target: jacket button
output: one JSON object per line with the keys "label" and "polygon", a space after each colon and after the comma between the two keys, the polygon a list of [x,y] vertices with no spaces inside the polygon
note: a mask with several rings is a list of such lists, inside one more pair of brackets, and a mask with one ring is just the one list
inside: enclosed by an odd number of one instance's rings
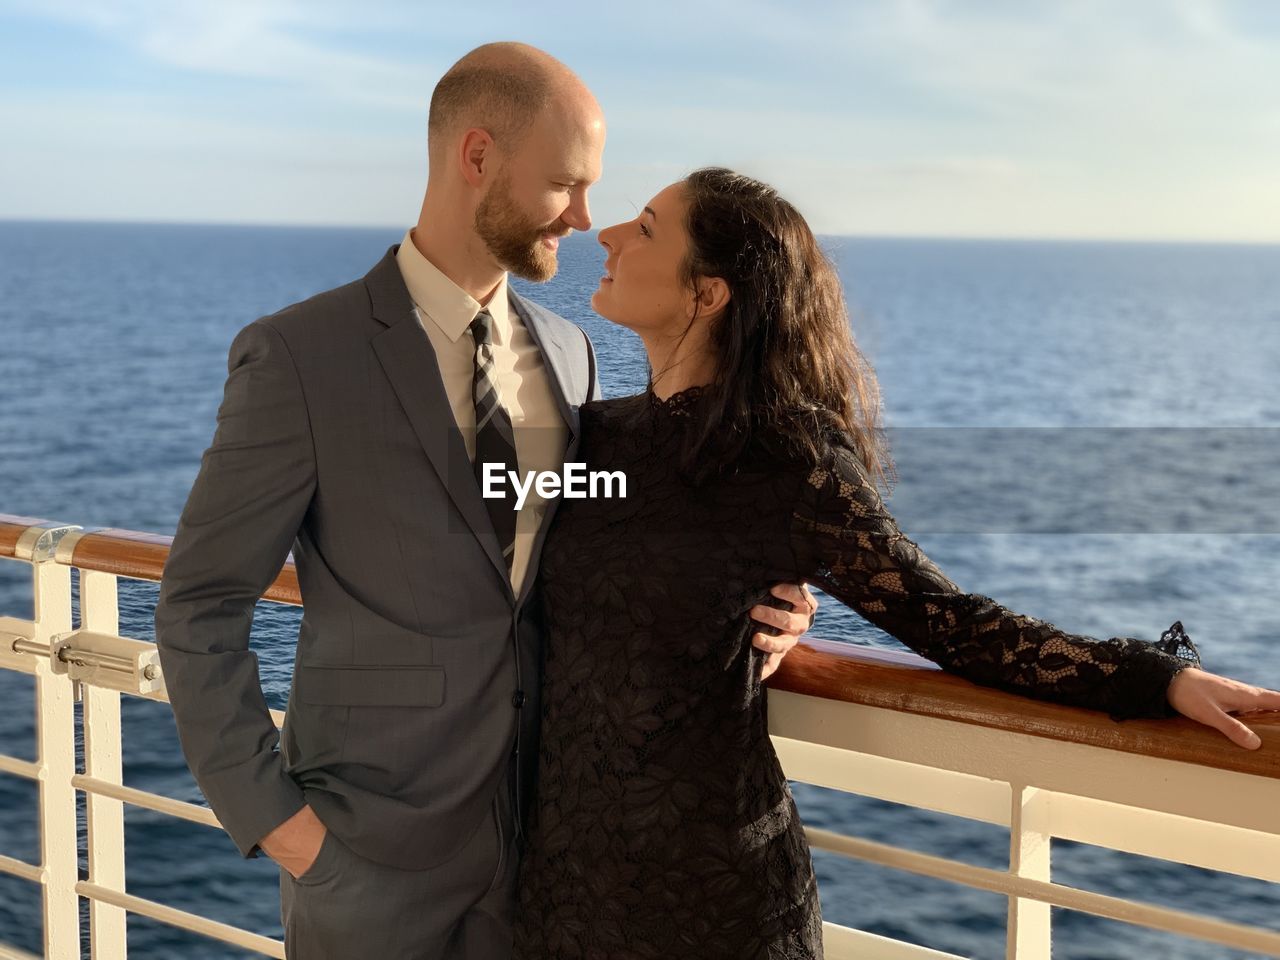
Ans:
{"label": "jacket button", "polygon": [[512,695],[512,704],[515,709],[520,709],[524,706],[525,700],[525,692],[518,690]]}

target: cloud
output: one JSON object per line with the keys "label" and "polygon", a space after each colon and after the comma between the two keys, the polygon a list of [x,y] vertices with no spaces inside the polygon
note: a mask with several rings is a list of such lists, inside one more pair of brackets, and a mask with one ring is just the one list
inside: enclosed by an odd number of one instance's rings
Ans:
{"label": "cloud", "polygon": [[[0,0],[0,10],[69,25],[127,50],[160,81],[116,97],[105,80],[80,94],[87,116],[69,111],[31,127],[20,155],[37,168],[66,147],[55,128],[92,125],[101,149],[128,156],[155,182],[178,183],[163,164],[198,166],[213,152],[242,179],[233,196],[259,195],[268,183],[280,197],[281,163],[308,170],[306,183],[333,196],[359,197],[374,169],[399,171],[393,196],[409,194],[402,181],[420,179],[426,94],[441,71],[467,48],[489,39],[515,36],[549,49],[580,71],[601,96],[611,123],[605,180],[593,191],[598,222],[622,219],[664,183],[697,166],[722,162],[778,181],[827,231],[1280,238],[1274,199],[1280,192],[1280,122],[1272,92],[1280,87],[1280,29],[1266,29],[1262,5],[1222,0],[1141,0],[1027,4],[1006,0],[716,1],[694,6],[672,0],[604,6],[564,19],[508,1],[443,15],[397,0],[362,7],[351,0],[249,2]],[[50,101],[15,85],[3,98],[13,108]],[[141,130],[147,124],[175,132],[152,143]],[[209,215],[234,216],[241,208],[221,203]],[[303,202],[295,217],[308,220],[317,211]],[[276,201],[244,212],[286,210]],[[10,176],[28,175],[8,157]]]}
{"label": "cloud", "polygon": [[74,95],[49,95],[27,102],[0,101],[0,128],[25,131],[0,153],[0,208],[8,217],[37,218],[311,224],[404,225],[417,209],[425,179],[425,160],[412,130],[396,137],[369,133],[353,138],[339,126],[329,130],[294,131],[235,121],[175,115],[167,102],[140,102],[134,97],[106,97],[87,105]]}
{"label": "cloud", "polygon": [[[420,112],[424,111],[424,90],[429,88],[440,68],[433,63],[399,61],[390,57],[356,53],[339,47],[344,32],[358,26],[355,6],[226,0],[210,3],[193,0],[114,0],[109,5],[78,0],[44,0],[38,5],[18,5],[27,12],[99,32],[136,51],[139,56],[154,63],[182,71],[212,76],[273,82],[341,102]],[[364,30],[379,20],[363,21]]]}
{"label": "cloud", "polygon": [[921,158],[889,164],[857,166],[850,168],[857,175],[880,177],[904,181],[943,178],[950,180],[1008,181],[1021,173],[1020,165],[1008,157],[994,156],[956,156]]}

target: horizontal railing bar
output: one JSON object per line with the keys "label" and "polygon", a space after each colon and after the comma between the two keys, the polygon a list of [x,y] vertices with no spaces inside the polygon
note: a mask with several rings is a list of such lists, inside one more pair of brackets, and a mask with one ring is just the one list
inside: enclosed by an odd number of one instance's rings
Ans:
{"label": "horizontal railing bar", "polygon": [[[88,532],[76,539],[67,562],[83,570],[92,570],[144,581],[160,582],[172,541],[171,537],[120,529],[105,529]],[[302,601],[295,565],[290,555],[273,581],[263,594],[263,599],[290,605],[301,605]]]}
{"label": "horizontal railing bar", "polygon": [[[75,533],[67,563],[81,569],[107,573],[132,579],[160,582],[173,537],[123,529],[109,528]],[[15,558],[17,544],[25,532],[32,527],[52,523],[47,520],[0,513],[0,558]],[[294,563],[290,557],[263,596],[265,600],[299,606],[302,602]]]}
{"label": "horizontal railing bar", "polygon": [[200,824],[222,829],[222,825],[213,812],[205,807],[79,774],[72,777],[72,788],[86,792],[117,799],[135,806]]}
{"label": "horizontal railing bar", "polygon": [[0,514],[0,558],[17,558],[17,545],[28,529],[40,525],[48,525],[50,521],[37,518],[23,516]]}
{"label": "horizontal railing bar", "polygon": [[1050,882],[1015,876],[1007,872],[962,863],[949,859],[807,826],[805,831],[811,847],[873,863],[1012,897],[1039,901],[1064,908],[1191,937],[1239,949],[1252,950],[1280,958],[1280,933],[1260,928],[1097,893]]}
{"label": "horizontal railing bar", "polygon": [[[0,659],[0,670],[7,670],[16,673],[27,675],[34,675],[37,671],[36,662],[28,656],[24,656],[18,657],[10,657],[6,663],[4,659]],[[7,650],[13,649],[6,644],[2,649]]]}
{"label": "horizontal railing bar", "polygon": [[[1071,794],[1086,795],[1109,801],[1272,834],[1278,832],[1276,813],[1277,787],[1276,771],[1265,777],[1074,742],[1063,742],[1012,731],[952,722],[942,718],[788,693],[769,694],[769,731],[771,735],[920,765]],[[1250,753],[1223,741],[1217,750]]]}
{"label": "horizontal railing bar", "polygon": [[282,942],[226,924],[86,881],[76,883],[76,893],[85,898],[114,905],[133,913],[182,929],[197,933],[280,960],[284,960],[284,946]]}
{"label": "horizontal railing bar", "polygon": [[1280,884],[1280,833],[1270,833],[1060,792],[1046,791],[1048,795],[1049,834],[1054,837],[1128,853],[1157,858]]}
{"label": "horizontal railing bar", "polygon": [[823,950],[826,960],[967,960],[962,956],[840,925],[824,922],[822,926]]}
{"label": "horizontal railing bar", "polygon": [[44,883],[46,878],[46,871],[42,866],[30,864],[24,861],[0,854],[0,872],[19,877],[26,880],[37,883]]}
{"label": "horizontal railing bar", "polygon": [[[1219,733],[1186,719],[1112,722],[1101,713],[1045,703],[969,683],[910,653],[839,643],[810,640],[790,655],[770,685],[781,702],[794,697],[823,701],[824,730],[849,711],[897,711],[901,723],[945,725],[953,734],[1046,743],[1044,752],[1052,758],[1100,748],[1120,753],[1098,754],[1118,762],[1148,764],[1151,769],[1241,783],[1252,781],[1252,792],[1269,796],[1279,773],[1280,713],[1243,715],[1265,740],[1261,750],[1226,749]],[[1022,877],[810,827],[807,832],[814,847],[1004,895],[1014,896],[1280,957],[1280,933]],[[82,530],[30,518],[0,515],[0,558],[52,563],[143,580],[159,581],[171,543],[170,538],[124,530]],[[75,889],[80,895],[271,956],[284,956],[280,942],[93,883],[81,882]],[[76,789],[207,826],[222,827],[208,808],[79,774],[70,781]],[[1139,805],[1093,823],[1058,825],[1062,836],[1096,836],[1099,845],[1125,850],[1137,844],[1146,855],[1163,856],[1155,839],[1127,840],[1121,835],[1148,814],[1177,815]],[[970,777],[962,814],[996,823],[1008,819],[993,803],[1007,788],[1005,775],[982,784],[985,767],[951,775]],[[1211,857],[1215,833],[1222,826],[1208,813],[1192,841],[1177,847],[1180,854],[1235,863],[1249,831],[1242,821],[1226,839],[1236,856]],[[847,749],[828,742],[831,734],[790,717],[792,725],[773,733],[785,739],[788,731],[810,736],[793,743],[810,765],[821,751]],[[300,604],[295,570],[290,559],[263,598],[269,601]],[[49,656],[49,647],[12,630],[23,628],[10,620],[0,634],[0,649]],[[0,771],[40,780],[44,771],[40,764],[0,755]],[[0,871],[47,883],[46,869],[0,856]],[[906,800],[929,777],[898,770],[893,789]],[[1250,826],[1268,851],[1280,838],[1255,816]],[[1077,808],[1065,803],[1059,809],[1084,814],[1100,801],[1085,797]],[[26,657],[10,657],[4,668],[24,671]],[[162,688],[141,696],[168,703]],[[883,764],[890,758],[867,752],[867,762]],[[41,550],[32,553],[34,538],[44,530]],[[277,728],[283,725],[283,712],[270,711]],[[1207,867],[1251,876],[1227,865]],[[1058,786],[1055,797],[1078,799]],[[949,757],[932,769],[950,771]],[[108,656],[98,665],[116,666]],[[903,943],[904,950],[926,949]],[[836,780],[854,776],[850,769]]]}
{"label": "horizontal railing bar", "polygon": [[38,763],[21,759],[0,753],[0,773],[5,773],[37,781],[43,778],[43,767]]}
{"label": "horizontal railing bar", "polygon": [[[1041,787],[1049,802],[1050,817],[1046,831],[1051,836],[1280,884],[1280,833],[1243,827],[1170,813],[1144,806],[1107,801]],[[964,773],[836,748],[774,734],[771,739],[788,779],[916,808],[1008,827],[1010,811],[1009,783]]]}
{"label": "horizontal railing bar", "polygon": [[831,641],[805,640],[790,652],[766,686],[770,690],[883,709],[1044,738],[1270,778],[1280,780],[1280,711],[1242,715],[1241,719],[1258,733],[1264,744],[1257,750],[1247,750],[1227,744],[1219,731],[1185,717],[1113,721],[1103,712],[1056,704],[973,684],[911,654]]}
{"label": "horizontal railing bar", "polygon": [[[1131,720],[1118,724],[1099,712],[1048,703],[977,685],[941,671],[936,665],[911,653],[829,641],[807,640],[789,654],[769,683],[770,689],[883,708],[1121,751],[1280,779],[1280,767],[1275,758],[1280,748],[1280,711],[1247,716],[1246,720],[1263,738],[1263,746],[1259,750],[1223,749],[1222,734],[1186,718]],[[59,559],[78,567],[139,579],[159,581],[172,542],[170,537],[119,529],[77,531],[67,537],[68,549],[58,551]],[[295,567],[289,559],[263,599],[300,605]],[[30,526],[49,522],[0,514],[0,556],[8,540],[17,540]]]}
{"label": "horizontal railing bar", "polygon": [[777,733],[770,735],[776,754],[788,778],[816,786],[1006,827],[1010,816],[1010,788],[1007,782],[935,767],[793,739]]}
{"label": "horizontal railing bar", "polygon": [[39,955],[30,953],[17,947],[4,943],[0,943],[0,960],[44,960]]}

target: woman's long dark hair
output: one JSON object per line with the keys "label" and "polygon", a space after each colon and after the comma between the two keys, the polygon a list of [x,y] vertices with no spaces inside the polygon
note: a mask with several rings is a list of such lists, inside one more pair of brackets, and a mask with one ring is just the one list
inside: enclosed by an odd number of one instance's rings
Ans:
{"label": "woman's long dark hair", "polygon": [[732,294],[723,313],[709,328],[709,342],[716,364],[716,379],[701,399],[706,411],[699,430],[690,431],[681,467],[696,482],[729,469],[764,428],[781,437],[789,451],[816,463],[825,451],[825,440],[833,431],[847,436],[873,483],[887,485],[894,469],[880,423],[880,394],[874,372],[854,342],[839,278],[801,214],[769,185],[724,168],[704,168],[683,180],[690,251],[682,268],[683,278],[695,291],[699,277],[722,277]]}

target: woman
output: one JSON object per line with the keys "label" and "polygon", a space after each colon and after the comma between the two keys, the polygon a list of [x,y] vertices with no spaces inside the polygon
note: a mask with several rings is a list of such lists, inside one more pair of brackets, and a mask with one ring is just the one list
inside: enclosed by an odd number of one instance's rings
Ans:
{"label": "woman", "polygon": [[[964,594],[898,530],[875,489],[890,465],[877,428],[878,393],[873,375],[853,343],[838,279],[800,215],[768,186],[729,171],[707,168],[660,192],[635,220],[600,231],[607,271],[591,301],[597,313],[640,334],[654,372],[644,395],[583,405],[581,455],[589,470],[622,470],[627,478],[627,498],[565,501],[546,541],[541,568],[548,625],[538,803],[522,865],[515,956],[523,958],[809,958],[822,956],[819,904],[810,858],[794,804],[771,746],[748,610],[779,580],[813,582],[926,657],[975,682],[1057,702],[1109,710],[1115,718],[1187,714],[1243,738],[1247,730],[1224,710],[1280,708],[1280,696],[1204,672],[1179,623],[1166,632],[1163,648],[1127,637],[1098,642],[1009,611],[984,596]],[[689,624],[676,635],[661,626]]]}

